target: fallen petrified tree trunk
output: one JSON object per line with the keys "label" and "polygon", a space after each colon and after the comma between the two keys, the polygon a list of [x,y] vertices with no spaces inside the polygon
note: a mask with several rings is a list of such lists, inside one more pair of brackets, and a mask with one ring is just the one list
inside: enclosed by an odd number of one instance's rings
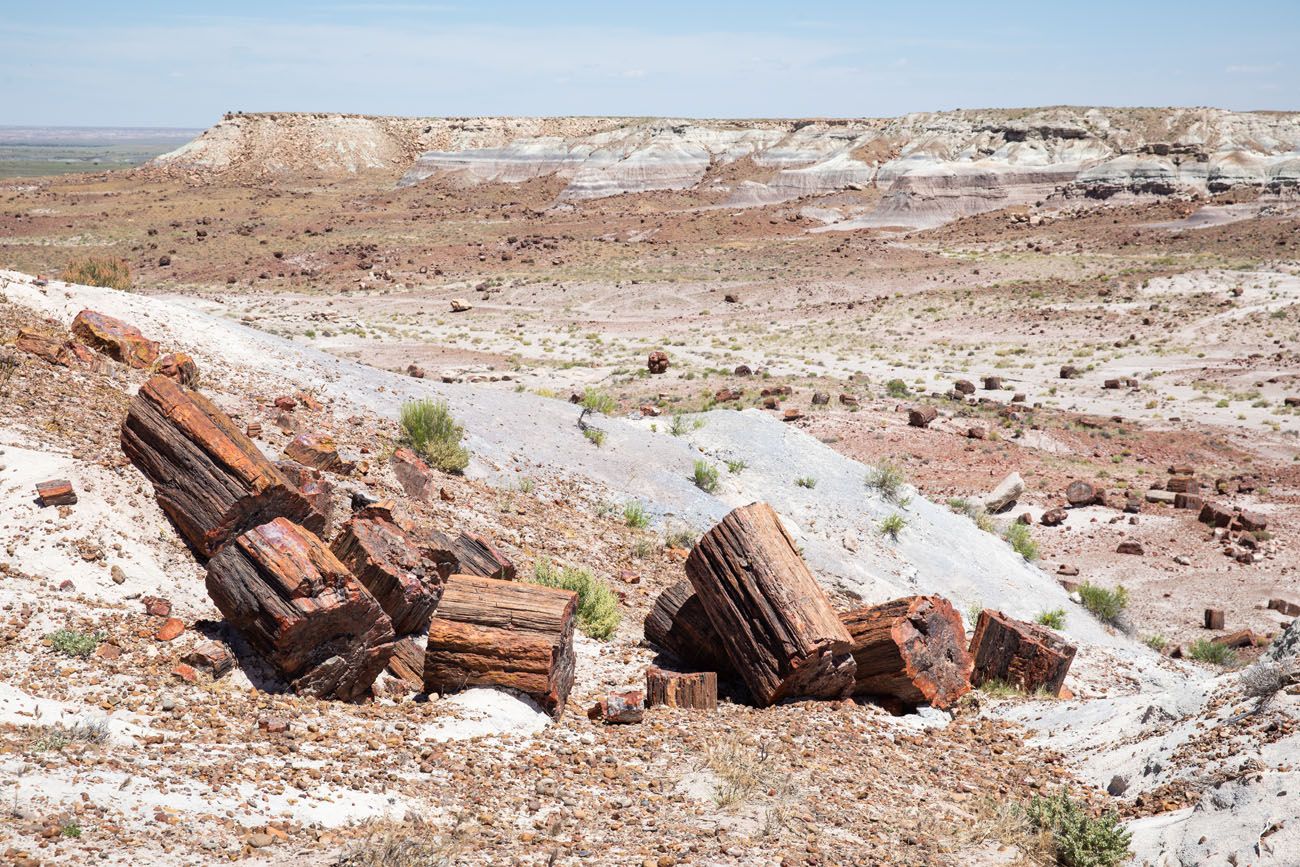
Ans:
{"label": "fallen petrified tree trunk", "polygon": [[717,706],[717,674],[712,672],[683,673],[668,671],[652,666],[646,670],[646,707],[661,706],[702,710],[715,710]]}
{"label": "fallen petrified tree trunk", "polygon": [[121,445],[126,456],[154,483],[157,500],[187,540],[204,557],[212,557],[229,538],[277,517],[285,517],[316,533],[323,532],[323,518],[231,420],[202,395],[186,389],[165,376],[154,376],[143,385],[131,403],[121,430]]}
{"label": "fallen petrified tree trunk", "polygon": [[853,688],[855,667],[850,653],[851,639],[772,508],[761,502],[734,509],[700,539],[685,562],[686,572],[732,664],[748,686],[757,705],[767,706],[789,697],[831,698],[845,695]]}
{"label": "fallen petrified tree trunk", "polygon": [[472,686],[492,686],[512,688],[530,696],[557,718],[562,714],[574,677],[573,635],[577,598],[571,591],[482,577],[458,574],[450,576],[429,627],[424,672],[425,691],[451,692]]}
{"label": "fallen petrified tree trunk", "polygon": [[223,615],[298,693],[352,700],[363,696],[391,658],[395,637],[391,622],[378,603],[315,534],[281,517],[236,536],[209,564],[206,584],[208,593]]}
{"label": "fallen petrified tree trunk", "polygon": [[969,650],[974,661],[972,682],[976,687],[997,679],[1030,693],[1043,689],[1053,695],[1058,695],[1077,649],[1045,627],[1011,618],[998,611],[985,609],[980,614]]}
{"label": "fallen petrified tree trunk", "polygon": [[720,639],[690,581],[682,580],[664,590],[659,596],[644,621],[644,635],[649,642],[669,654],[688,668],[704,671],[712,671],[725,678],[735,677],[736,672],[727,658]]}
{"label": "fallen petrified tree trunk", "polygon": [[455,573],[507,580],[515,580],[516,568],[512,562],[486,539],[477,535],[462,532],[454,538],[439,531],[430,529],[424,531],[420,541],[430,559],[436,562],[445,564],[450,568],[447,574]]}
{"label": "fallen petrified tree trunk", "polygon": [[443,581],[434,564],[428,560],[394,521],[387,509],[371,507],[356,512],[342,527],[330,549],[373,595],[390,618],[398,635],[424,631],[441,594]]}
{"label": "fallen petrified tree trunk", "polygon": [[891,601],[877,606],[860,608],[840,615],[853,640],[852,654],[857,668],[854,694],[891,696],[913,705],[927,703],[941,709],[947,709],[969,690],[973,661],[965,646],[965,631],[959,614],[946,599],[936,596],[912,596]]}

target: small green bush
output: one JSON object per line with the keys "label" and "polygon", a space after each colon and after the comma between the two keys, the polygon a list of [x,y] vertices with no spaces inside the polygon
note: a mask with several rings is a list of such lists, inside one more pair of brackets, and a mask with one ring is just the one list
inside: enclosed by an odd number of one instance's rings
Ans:
{"label": "small green bush", "polygon": [[1006,530],[1003,537],[1013,549],[1027,560],[1035,560],[1038,555],[1038,546],[1032,538],[1028,526],[1018,522],[1014,522]]}
{"label": "small green bush", "polygon": [[73,819],[63,826],[61,833],[63,837],[72,838],[80,838],[82,835],[82,828],[77,820]]}
{"label": "small green bush", "polygon": [[577,616],[579,629],[591,638],[603,640],[612,636],[621,620],[617,596],[607,583],[596,577],[589,570],[570,567],[557,567],[546,557],[535,562],[533,583],[574,591],[578,596]]}
{"label": "small green bush", "polygon": [[1122,614],[1128,603],[1128,591],[1121,585],[1112,590],[1086,582],[1078,590],[1084,607],[1101,621],[1113,625],[1118,625]]}
{"label": "small green bush", "polygon": [[690,431],[690,425],[686,422],[684,414],[679,413],[675,413],[672,417],[669,433],[676,438],[684,435]]}
{"label": "small green bush", "polygon": [[906,526],[906,519],[897,513],[893,513],[881,521],[879,530],[881,534],[897,541],[901,532]]}
{"label": "small green bush", "polygon": [[877,493],[888,502],[899,504],[904,500],[902,491],[907,479],[901,469],[887,459],[869,471],[866,481],[867,487]]}
{"label": "small green bush", "polygon": [[650,518],[648,512],[640,502],[632,501],[624,505],[623,513],[626,525],[633,528],[640,529],[645,528],[649,523]]}
{"label": "small green bush", "polygon": [[742,459],[731,459],[726,461],[726,465],[730,474],[737,474],[743,471],[747,467],[747,463]]}
{"label": "small green bush", "polygon": [[1195,660],[1225,667],[1236,666],[1237,658],[1235,651],[1226,645],[1203,639],[1198,639],[1191,644],[1189,650],[1189,657]]}
{"label": "small green bush", "polygon": [[697,459],[694,464],[693,481],[698,488],[709,493],[715,492],[719,483],[719,474],[718,469],[702,459]]}
{"label": "small green bush", "polygon": [[1144,643],[1153,650],[1159,653],[1164,651],[1168,645],[1168,641],[1162,634],[1154,634],[1144,638]]}
{"label": "small green bush", "polygon": [[1058,608],[1053,610],[1041,612],[1036,619],[1038,624],[1057,630],[1063,629],[1065,625],[1067,613],[1063,608]]}
{"label": "small green bush", "polygon": [[1117,814],[1110,810],[1095,819],[1070,797],[1067,790],[1057,795],[1049,797],[1036,796],[1024,809],[1025,816],[1034,828],[1051,834],[1052,848],[1057,862],[1064,867],[1114,867],[1128,860],[1131,834],[1125,830]]}
{"label": "small green bush", "polygon": [[586,439],[598,447],[601,447],[605,441],[606,435],[604,431],[593,427],[588,427],[583,429],[583,434]]}
{"label": "small green bush", "polygon": [[404,440],[433,466],[445,472],[456,473],[463,471],[469,462],[469,453],[460,443],[463,436],[463,429],[454,419],[446,402],[427,399],[420,399],[403,403],[400,412],[400,422],[404,435]]}
{"label": "small green bush", "polygon": [[48,636],[53,650],[66,655],[81,658],[87,657],[93,653],[105,636],[100,632],[89,634],[66,628],[55,631]]}
{"label": "small green bush", "polygon": [[815,488],[817,483],[816,479],[812,477],[800,477],[795,480],[795,484],[800,487],[811,489]]}
{"label": "small green bush", "polygon": [[890,380],[886,383],[886,391],[889,396],[895,398],[902,398],[910,396],[910,392],[906,384],[903,380],[895,378]]}
{"label": "small green bush", "polygon": [[90,256],[74,260],[65,267],[61,275],[63,281],[77,284],[110,288],[125,291],[131,290],[132,283],[129,264],[123,259]]}
{"label": "small green bush", "polygon": [[667,547],[688,550],[692,549],[698,539],[698,534],[688,528],[676,528],[666,532],[664,538],[664,542]]}
{"label": "small green bush", "polygon": [[616,403],[611,396],[591,387],[584,388],[581,404],[582,407],[594,413],[600,413],[606,415],[612,414],[616,408]]}

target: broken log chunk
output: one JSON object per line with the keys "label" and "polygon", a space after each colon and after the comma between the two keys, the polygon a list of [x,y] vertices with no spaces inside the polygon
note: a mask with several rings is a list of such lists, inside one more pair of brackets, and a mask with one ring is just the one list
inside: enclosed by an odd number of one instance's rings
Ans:
{"label": "broken log chunk", "polygon": [[651,665],[646,672],[646,707],[662,706],[698,710],[715,710],[717,706],[717,674],[713,672],[699,672],[685,673],[669,671]]}
{"label": "broken log chunk", "polygon": [[36,484],[36,492],[42,506],[74,505],[79,501],[71,481],[63,479],[57,479],[40,482]]}
{"label": "broken log chunk", "polygon": [[1212,643],[1232,648],[1245,648],[1255,646],[1259,639],[1251,629],[1242,629],[1226,635],[1218,636],[1212,639]]}
{"label": "broken log chunk", "polygon": [[283,460],[275,463],[288,482],[295,487],[310,504],[319,517],[321,528],[318,532],[323,538],[329,536],[333,517],[333,502],[334,484],[319,471],[292,460]]}
{"label": "broken log chunk", "polygon": [[36,356],[53,365],[68,366],[68,357],[67,342],[62,339],[47,335],[32,329],[20,328],[15,343],[15,348],[22,352]]}
{"label": "broken log chunk", "polygon": [[124,453],[154,485],[157,500],[185,538],[202,557],[212,557],[229,538],[280,516],[302,524],[316,534],[324,531],[324,522],[308,501],[237,427],[234,422],[204,397],[161,375],[150,378],[133,398],[121,430],[121,443]]}
{"label": "broken log chunk", "polygon": [[373,595],[390,619],[397,635],[424,631],[441,594],[443,580],[434,563],[428,560],[384,509],[367,508],[356,512],[342,527],[331,547],[333,553]]}
{"label": "broken log chunk", "polygon": [[1066,499],[1071,507],[1082,507],[1104,502],[1105,492],[1089,483],[1079,480],[1075,480],[1068,485],[1066,491]]}
{"label": "broken log chunk", "polygon": [[419,690],[423,690],[423,674],[425,662],[427,634],[408,634],[398,638],[394,646],[394,652],[389,662],[388,670],[391,674],[400,679],[413,688]]}
{"label": "broken log chunk", "polygon": [[1236,524],[1243,530],[1254,533],[1268,529],[1268,521],[1265,516],[1247,511],[1240,511],[1236,517]]}
{"label": "broken log chunk", "polygon": [[737,674],[727,657],[721,641],[698,596],[688,580],[682,580],[664,590],[658,597],[644,620],[644,635],[648,641],[677,660],[686,667],[697,670],[717,672],[720,677],[731,679]]}
{"label": "broken log chunk", "polygon": [[213,679],[219,679],[227,674],[233,669],[234,661],[233,655],[223,643],[212,640],[201,643],[182,658],[183,662],[195,668],[208,671]]}
{"label": "broken log chunk", "polygon": [[240,534],[209,562],[206,584],[208,594],[226,619],[298,693],[353,701],[365,695],[392,655],[395,638],[391,622],[376,600],[314,533],[281,517]]}
{"label": "broken log chunk", "polygon": [[699,540],[686,560],[685,570],[732,664],[747,685],[758,706],[768,706],[788,697],[838,698],[852,690],[854,675],[850,636],[798,552],[775,511],[766,503],[758,502],[733,510]]}
{"label": "broken log chunk", "polygon": [[453,538],[437,530],[427,529],[421,533],[417,542],[425,551],[426,556],[436,563],[443,564],[443,571],[450,567],[444,574],[456,573],[514,581],[517,573],[514,563],[484,537],[463,532]]}
{"label": "broken log chunk", "polygon": [[1293,617],[1300,616],[1300,604],[1279,598],[1269,599],[1267,606],[1268,609],[1277,611],[1283,615]]}
{"label": "broken log chunk", "polygon": [[419,500],[430,500],[436,494],[437,482],[434,472],[425,461],[409,448],[402,447],[396,450],[390,460],[394,473],[408,497]]}
{"label": "broken log chunk", "polygon": [[575,658],[573,644],[577,596],[570,591],[536,585],[460,574],[450,576],[429,627],[423,677],[425,691],[447,693],[473,686],[493,686],[513,689],[532,697],[557,719],[562,713],[573,683]]}
{"label": "broken log chunk", "polygon": [[149,368],[157,360],[159,353],[158,343],[144,337],[138,328],[113,317],[87,309],[78,313],[71,325],[71,332],[88,346],[132,368],[143,369]]}
{"label": "broken log chunk", "polygon": [[1198,516],[1198,521],[1217,528],[1225,528],[1230,525],[1235,513],[1227,507],[1211,502],[1205,502],[1202,507]]}
{"label": "broken log chunk", "polygon": [[856,666],[855,695],[892,696],[914,706],[925,703],[940,709],[948,709],[971,688],[972,658],[966,647],[965,631],[961,616],[945,598],[937,596],[912,596],[839,614],[853,640],[852,653]]}
{"label": "broken log chunk", "polygon": [[1176,493],[1174,496],[1174,507],[1178,509],[1195,510],[1199,511],[1204,505],[1204,501],[1202,497],[1197,494],[1187,493]]}
{"label": "broken log chunk", "polygon": [[347,474],[355,470],[355,464],[343,458],[338,451],[334,438],[327,434],[303,433],[294,438],[284,449],[285,456],[302,464],[322,471]]}
{"label": "broken log chunk", "polygon": [[600,699],[587,711],[588,718],[606,724],[634,724],[643,721],[645,706],[645,697],[639,690],[620,693],[611,693]]}
{"label": "broken log chunk", "polygon": [[1200,487],[1199,482],[1192,476],[1173,476],[1166,481],[1165,489],[1171,492],[1189,494],[1198,494]]}
{"label": "broken log chunk", "polygon": [[181,351],[164,355],[158,362],[156,373],[175,379],[183,385],[189,387],[196,387],[200,379],[199,369],[191,356]]}
{"label": "broken log chunk", "polygon": [[938,414],[936,409],[932,406],[927,405],[923,405],[909,409],[908,416],[908,424],[913,427],[924,428],[934,421]]}
{"label": "broken log chunk", "polygon": [[979,686],[990,681],[1002,681],[1029,693],[1043,690],[1055,696],[1059,693],[1077,649],[1045,627],[1011,618],[999,611],[985,609],[980,613],[970,647],[973,660],[972,685]]}
{"label": "broken log chunk", "polygon": [[1204,629],[1217,631],[1225,629],[1225,616],[1223,610],[1208,608],[1204,610],[1203,619]]}

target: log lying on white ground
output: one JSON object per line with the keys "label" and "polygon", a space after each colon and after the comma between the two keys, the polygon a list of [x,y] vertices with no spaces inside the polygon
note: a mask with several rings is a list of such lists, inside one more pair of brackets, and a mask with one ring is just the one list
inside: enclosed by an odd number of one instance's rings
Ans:
{"label": "log lying on white ground", "polygon": [[976,687],[993,680],[1004,682],[1030,693],[1043,690],[1053,695],[1059,694],[1077,649],[1046,627],[1011,618],[999,611],[985,609],[980,614],[970,646],[973,663],[972,682]]}
{"label": "log lying on white ground", "polygon": [[853,640],[852,654],[856,665],[854,694],[891,696],[911,705],[927,704],[946,710],[969,690],[973,661],[966,647],[965,631],[960,615],[945,598],[934,596],[911,596],[842,613],[841,618]]}

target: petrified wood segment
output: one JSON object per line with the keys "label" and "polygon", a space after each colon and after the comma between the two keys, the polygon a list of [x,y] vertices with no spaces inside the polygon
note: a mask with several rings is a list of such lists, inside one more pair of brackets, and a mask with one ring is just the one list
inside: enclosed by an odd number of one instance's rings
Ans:
{"label": "petrified wood segment", "polygon": [[355,513],[342,527],[331,548],[338,558],[372,594],[392,621],[394,629],[399,635],[423,631],[427,626],[442,590],[442,577],[385,510],[368,508]]}
{"label": "petrified wood segment", "polygon": [[574,677],[573,635],[577,598],[573,592],[529,584],[458,574],[449,578],[429,627],[424,672],[425,691],[451,692],[472,686],[494,686],[514,689],[529,695],[557,718],[562,714]]}
{"label": "petrified wood segment", "polygon": [[[317,533],[323,537],[329,535],[333,520],[333,504],[334,484],[320,471],[303,465],[293,460],[282,460],[275,463],[288,482],[298,490],[320,517],[319,522],[323,528]],[[256,431],[260,436],[260,425]],[[246,431],[246,435],[253,436]]]}
{"label": "petrified wood segment", "polygon": [[762,502],[734,509],[700,539],[685,562],[686,572],[732,664],[749,687],[752,697],[762,707],[789,697],[831,698],[845,695],[853,688],[854,676],[850,636],[800,556],[774,510]]}
{"label": "petrified wood segment", "polygon": [[167,377],[156,375],[146,382],[131,403],[120,434],[124,454],[154,483],[157,500],[188,541],[203,556],[211,558],[230,537],[280,516],[301,523],[313,532],[323,532],[324,522],[308,502],[228,417],[203,396],[186,389]]}
{"label": "petrified wood segment", "polygon": [[239,535],[209,562],[206,584],[208,593],[222,614],[298,693],[352,700],[364,695],[392,656],[395,637],[390,620],[375,599],[314,533],[281,517]]}
{"label": "petrified wood segment", "polygon": [[1004,681],[1029,693],[1043,689],[1055,696],[1059,693],[1077,649],[1045,627],[1011,618],[999,611],[985,609],[980,614],[970,648],[974,663],[972,682],[975,687],[992,680]]}
{"label": "petrified wood segment", "polygon": [[437,484],[434,472],[425,461],[410,448],[402,447],[395,450],[390,460],[394,473],[408,497],[419,500],[430,500],[437,494]]}
{"label": "petrified wood segment", "polygon": [[40,482],[36,484],[36,492],[42,506],[72,505],[78,503],[78,497],[72,484],[69,480],[61,479],[54,479]]}
{"label": "petrified wood segment", "polygon": [[419,542],[426,550],[426,554],[432,560],[451,568],[445,574],[456,573],[514,581],[517,573],[515,564],[486,539],[478,535],[462,532],[454,538],[437,530],[428,529],[422,533]]}
{"label": "petrified wood segment", "polygon": [[852,654],[857,668],[854,694],[891,696],[913,705],[927,703],[941,709],[947,709],[969,690],[973,661],[966,648],[965,633],[961,617],[946,599],[936,596],[914,596],[894,600],[877,606],[860,608],[840,615],[853,640]]}
{"label": "petrified wood segment", "polygon": [[646,672],[646,707],[660,706],[702,710],[715,710],[717,706],[717,674],[712,672],[679,673],[651,666]]}
{"label": "petrified wood segment", "polygon": [[144,337],[136,327],[113,317],[91,310],[81,310],[71,323],[71,331],[87,345],[130,367],[141,369],[148,368],[158,359],[159,351],[158,343]]}
{"label": "petrified wood segment", "polygon": [[398,638],[394,646],[394,652],[390,660],[388,669],[391,674],[400,679],[416,690],[423,689],[423,674],[425,662],[427,634],[409,634]]}
{"label": "petrified wood segment", "polygon": [[682,580],[664,590],[658,597],[644,621],[644,635],[648,641],[687,667],[698,670],[716,672],[724,678],[734,677],[736,672],[727,658],[720,639],[689,580]]}

